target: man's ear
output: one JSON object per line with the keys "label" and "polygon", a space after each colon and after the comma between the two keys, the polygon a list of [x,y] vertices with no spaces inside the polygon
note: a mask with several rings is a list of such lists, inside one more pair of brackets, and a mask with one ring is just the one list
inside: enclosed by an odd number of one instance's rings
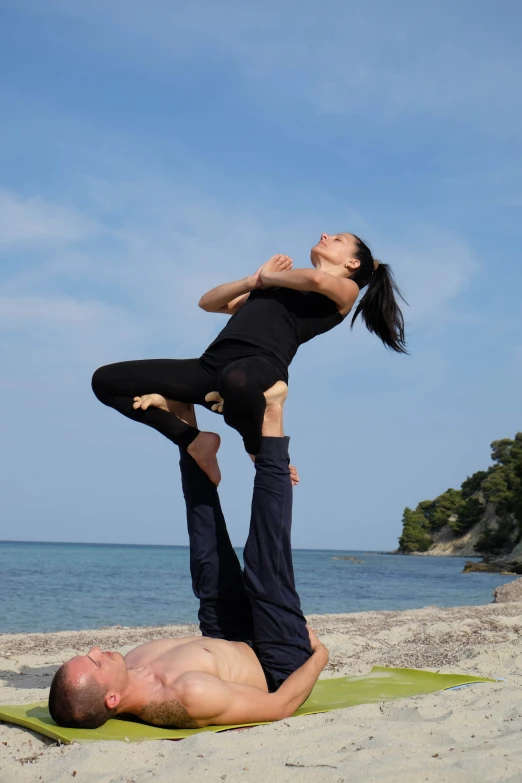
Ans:
{"label": "man's ear", "polygon": [[118,692],[114,692],[110,691],[105,698],[105,704],[108,709],[115,709],[119,704],[121,700],[121,696]]}

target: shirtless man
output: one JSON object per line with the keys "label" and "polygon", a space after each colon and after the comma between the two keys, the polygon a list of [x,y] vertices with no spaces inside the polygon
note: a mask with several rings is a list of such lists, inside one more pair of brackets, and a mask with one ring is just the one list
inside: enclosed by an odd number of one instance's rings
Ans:
{"label": "shirtless man", "polygon": [[290,542],[292,498],[288,453],[288,438],[282,437],[281,417],[265,420],[261,447],[257,456],[250,529],[244,552],[244,573],[228,536],[216,486],[183,448],[180,461],[190,543],[190,564],[194,593],[200,601],[199,619],[202,636],[152,641],[130,651],[126,656],[95,647],[86,655],[76,656],[59,668],[50,687],[49,708],[55,723],[71,727],[96,728],[120,713],[132,714],[149,723],[187,728],[280,720],[291,715],[306,699],[328,660],[328,652],[306,624],[295,589]]}

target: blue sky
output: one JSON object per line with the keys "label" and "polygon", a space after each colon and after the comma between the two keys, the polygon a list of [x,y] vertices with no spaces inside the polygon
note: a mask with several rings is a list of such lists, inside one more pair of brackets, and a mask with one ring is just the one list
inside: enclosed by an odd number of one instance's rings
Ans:
{"label": "blue sky", "polygon": [[[292,365],[285,425],[303,481],[294,496],[294,546],[315,548],[391,549],[400,533],[403,507],[435,496],[489,463],[489,443],[521,430],[522,347],[520,310],[522,223],[522,106],[519,2],[449,2],[273,2],[137,0],[4,0],[0,14],[0,174],[1,476],[0,539],[187,544],[175,446],[98,404],[89,387],[96,366],[130,358],[198,356],[225,320],[197,309],[198,296],[215,284],[246,275],[276,251],[291,255],[298,266],[308,265],[309,250],[321,232],[353,231],[365,237],[377,257],[391,264],[411,306],[406,311],[411,357],[391,355],[361,327],[338,329],[303,347]],[[254,471],[236,434],[216,416],[203,411],[199,424],[223,434],[221,497],[234,544],[244,543]]]}

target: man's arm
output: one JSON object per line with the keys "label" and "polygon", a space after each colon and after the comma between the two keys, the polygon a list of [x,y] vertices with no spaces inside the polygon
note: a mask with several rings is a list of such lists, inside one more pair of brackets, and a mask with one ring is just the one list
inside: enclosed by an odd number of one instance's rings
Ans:
{"label": "man's arm", "polygon": [[189,715],[186,709],[180,702],[175,699],[171,699],[167,701],[151,701],[136,714],[139,718],[148,723],[159,726],[173,726],[179,728],[198,728],[201,724]]}
{"label": "man's arm", "polygon": [[275,273],[265,267],[261,268],[260,278],[264,287],[281,287],[304,291],[311,291],[323,294],[334,301],[342,315],[346,315],[350,311],[358,296],[360,288],[350,279],[337,277],[328,273],[313,269],[295,269]]}
{"label": "man's arm", "polygon": [[327,649],[319,640],[312,629],[308,627],[313,655],[285,681],[274,695],[279,695],[283,702],[283,718],[291,716],[300,707],[310,694],[321,672],[327,664],[329,659],[329,654]]}
{"label": "man's arm", "polygon": [[181,676],[176,683],[176,698],[160,701],[151,701],[136,714],[144,721],[159,726],[174,726],[180,728],[197,728],[209,725],[224,725],[278,720],[282,717],[280,705],[274,694],[268,694],[253,686],[232,683],[224,681],[212,675],[199,672],[188,672]]}
{"label": "man's arm", "polygon": [[188,673],[179,678],[177,685],[179,703],[183,705],[187,719],[192,721],[191,726],[223,725],[275,721],[291,716],[300,705],[306,700],[319,676],[328,661],[328,651],[319,641],[308,661],[291,675],[276,692],[270,694],[252,686],[226,682],[211,675],[201,673]]}

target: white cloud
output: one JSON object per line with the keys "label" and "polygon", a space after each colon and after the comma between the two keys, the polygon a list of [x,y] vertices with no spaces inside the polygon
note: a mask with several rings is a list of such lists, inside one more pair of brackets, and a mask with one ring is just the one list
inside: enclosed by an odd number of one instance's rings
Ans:
{"label": "white cloud", "polygon": [[22,331],[36,329],[55,329],[88,328],[92,325],[107,319],[108,314],[112,316],[119,310],[107,306],[99,302],[82,302],[70,297],[48,297],[40,296],[12,297],[0,297],[0,328]]}
{"label": "white cloud", "polygon": [[0,193],[0,249],[45,243],[64,244],[88,238],[100,233],[102,229],[97,222],[74,208],[60,205],[40,197],[25,197],[1,188]]}

